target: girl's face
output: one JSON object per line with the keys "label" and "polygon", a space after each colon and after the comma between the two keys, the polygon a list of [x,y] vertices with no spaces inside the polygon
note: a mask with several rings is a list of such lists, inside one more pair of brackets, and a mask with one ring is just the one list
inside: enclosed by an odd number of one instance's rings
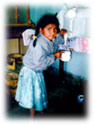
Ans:
{"label": "girl's face", "polygon": [[54,24],[50,24],[46,25],[43,29],[41,27],[39,31],[39,32],[43,34],[47,39],[52,40],[56,37],[57,33],[57,26]]}

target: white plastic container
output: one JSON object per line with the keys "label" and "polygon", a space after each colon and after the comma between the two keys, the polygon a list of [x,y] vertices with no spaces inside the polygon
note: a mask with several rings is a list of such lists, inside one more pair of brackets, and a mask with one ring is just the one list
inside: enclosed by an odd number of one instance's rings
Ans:
{"label": "white plastic container", "polygon": [[63,61],[70,61],[71,57],[71,51],[64,50],[66,51],[62,51],[61,58],[59,58]]}

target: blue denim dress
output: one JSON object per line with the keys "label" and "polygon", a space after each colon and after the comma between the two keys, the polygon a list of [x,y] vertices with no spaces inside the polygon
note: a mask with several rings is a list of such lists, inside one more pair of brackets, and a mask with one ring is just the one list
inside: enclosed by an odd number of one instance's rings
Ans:
{"label": "blue denim dress", "polygon": [[16,101],[18,101],[20,106],[24,107],[25,108],[32,109],[32,108],[38,111],[41,111],[47,107],[48,100],[47,99],[47,94],[45,84],[44,77],[42,72],[34,71],[24,66],[23,66],[21,70],[19,75],[18,84],[16,92],[16,96],[15,97]]}

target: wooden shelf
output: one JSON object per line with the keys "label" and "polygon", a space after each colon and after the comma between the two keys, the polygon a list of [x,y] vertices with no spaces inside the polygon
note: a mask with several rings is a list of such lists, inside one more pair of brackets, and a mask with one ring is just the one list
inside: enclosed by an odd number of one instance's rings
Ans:
{"label": "wooden shelf", "polygon": [[35,27],[33,23],[29,24],[6,24],[6,27],[19,27],[17,26],[21,27],[24,26],[30,27],[30,25],[33,29]]}
{"label": "wooden shelf", "polygon": [[[17,6],[8,8],[7,13],[8,11],[7,15],[8,13],[8,20],[10,20],[10,23],[9,21],[7,22],[11,24],[7,24],[5,25],[6,29],[6,37],[7,39],[12,38],[22,38],[22,33],[27,29],[34,29],[35,25],[34,24],[30,19],[30,11],[29,13],[30,9],[29,6]],[[26,18],[26,22],[25,22],[21,20],[20,19],[20,15],[22,20],[23,19]],[[25,11],[25,16],[25,18],[23,15]],[[22,12],[20,11],[22,8],[23,11]],[[25,10],[24,12],[23,7]],[[14,20],[16,21],[13,21]]]}

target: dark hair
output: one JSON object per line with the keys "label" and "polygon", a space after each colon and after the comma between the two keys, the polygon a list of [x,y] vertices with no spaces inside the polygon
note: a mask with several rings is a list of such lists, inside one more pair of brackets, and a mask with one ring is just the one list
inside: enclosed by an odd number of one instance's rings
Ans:
{"label": "dark hair", "polygon": [[[57,32],[59,32],[59,24],[58,20],[55,15],[47,14],[45,15],[41,18],[37,24],[36,29],[35,35],[36,37],[39,33],[39,29],[42,28],[42,29],[49,24],[56,24],[57,28]],[[34,48],[35,47],[37,39],[35,39],[33,43]]]}

